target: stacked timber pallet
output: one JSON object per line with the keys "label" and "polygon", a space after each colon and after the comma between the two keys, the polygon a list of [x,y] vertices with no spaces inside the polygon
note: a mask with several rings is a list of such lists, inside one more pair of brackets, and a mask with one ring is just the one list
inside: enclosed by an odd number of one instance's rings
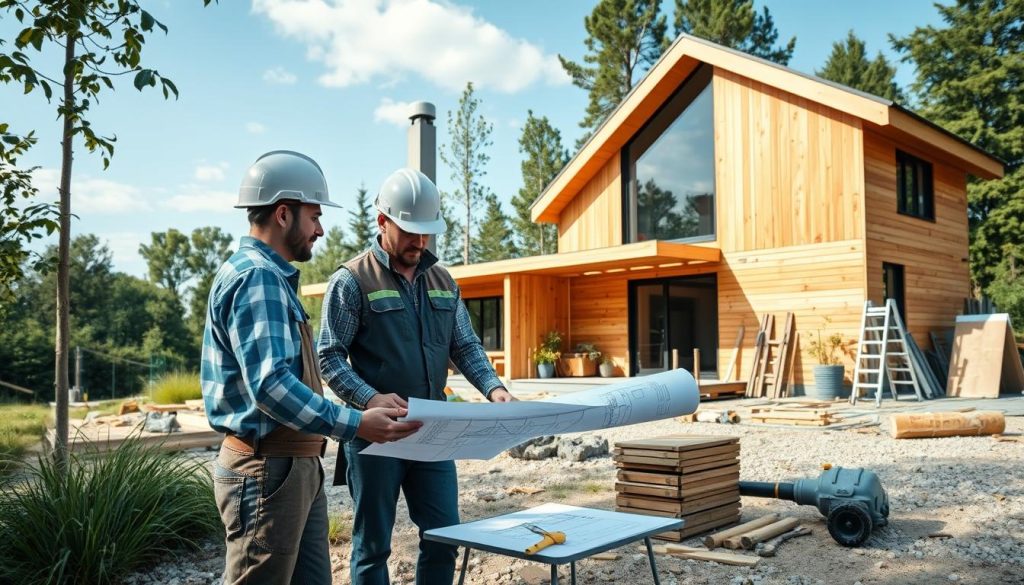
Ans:
{"label": "stacked timber pallet", "polygon": [[749,419],[754,422],[768,424],[777,424],[807,426],[827,426],[842,420],[833,409],[816,405],[807,406],[799,405],[791,406],[769,406],[751,407]]}
{"label": "stacked timber pallet", "polygon": [[740,498],[738,486],[740,445],[737,437],[679,435],[616,443],[613,458],[617,467],[616,498],[617,511],[680,518],[686,522],[681,529],[660,534],[655,537],[666,540],[679,541],[693,535],[736,522],[740,515]]}

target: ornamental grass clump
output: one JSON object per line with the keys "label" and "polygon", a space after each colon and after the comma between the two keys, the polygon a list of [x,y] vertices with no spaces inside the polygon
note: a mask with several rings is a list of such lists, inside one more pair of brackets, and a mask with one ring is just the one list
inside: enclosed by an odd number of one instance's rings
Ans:
{"label": "ornamental grass clump", "polygon": [[183,404],[185,400],[202,399],[202,392],[198,374],[193,372],[176,372],[165,374],[154,383],[150,391],[150,397],[155,404]]}
{"label": "ornamental grass clump", "polygon": [[112,451],[101,454],[92,452],[70,454],[64,475],[51,457],[41,457],[23,473],[0,480],[0,583],[110,584],[149,561],[166,560],[182,549],[197,549],[205,539],[223,530],[214,500],[211,475],[202,461],[165,452],[130,439]]}

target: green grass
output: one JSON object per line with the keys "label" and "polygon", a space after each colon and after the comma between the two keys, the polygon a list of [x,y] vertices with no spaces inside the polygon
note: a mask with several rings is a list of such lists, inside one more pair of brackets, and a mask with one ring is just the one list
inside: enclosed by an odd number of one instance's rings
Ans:
{"label": "green grass", "polygon": [[548,495],[552,498],[558,500],[565,500],[570,494],[574,493],[576,489],[576,485],[571,483],[554,483],[543,487]]}
{"label": "green grass", "polygon": [[0,583],[104,584],[115,583],[125,574],[146,564],[175,557],[182,548],[198,549],[202,542],[223,530],[214,500],[211,475],[202,461],[159,451],[159,446],[145,446],[130,440],[103,456],[94,452],[72,453],[64,475],[49,457],[41,457],[21,475],[0,479]]}
{"label": "green grass", "polygon": [[48,406],[40,404],[30,404],[2,403],[0,407],[0,474],[5,473],[16,467],[28,448],[41,440],[45,431],[47,422],[50,417],[50,410]]}
{"label": "green grass", "polygon": [[155,382],[150,391],[150,398],[157,404],[180,404],[187,400],[203,398],[198,374],[191,372],[177,372],[164,375]]}
{"label": "green grass", "polygon": [[331,545],[339,545],[351,541],[352,525],[351,513],[343,513],[329,517],[328,540]]}

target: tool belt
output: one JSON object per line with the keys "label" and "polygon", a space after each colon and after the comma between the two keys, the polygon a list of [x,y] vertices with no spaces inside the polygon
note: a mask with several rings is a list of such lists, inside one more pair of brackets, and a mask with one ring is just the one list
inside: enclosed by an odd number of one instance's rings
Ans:
{"label": "tool belt", "polygon": [[321,436],[300,432],[285,426],[280,426],[263,438],[257,439],[232,435],[227,435],[224,440],[222,446],[242,454],[266,457],[318,457],[324,455],[327,443],[327,439]]}

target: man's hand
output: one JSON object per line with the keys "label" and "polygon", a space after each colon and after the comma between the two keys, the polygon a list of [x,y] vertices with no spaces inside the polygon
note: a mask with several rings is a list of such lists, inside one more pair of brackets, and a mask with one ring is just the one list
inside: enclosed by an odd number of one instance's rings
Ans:
{"label": "man's hand", "polygon": [[370,398],[366,405],[366,409],[375,408],[398,408],[405,409],[409,407],[407,401],[400,396],[394,393],[386,394],[381,394],[379,393]]}
{"label": "man's hand", "polygon": [[363,439],[377,443],[396,441],[413,434],[422,426],[422,422],[415,421],[400,422],[394,419],[407,415],[407,410],[403,408],[371,408],[364,411],[356,435]]}
{"label": "man's hand", "polygon": [[491,402],[500,403],[515,401],[519,400],[514,397],[503,387],[499,387],[492,390],[488,398]]}

